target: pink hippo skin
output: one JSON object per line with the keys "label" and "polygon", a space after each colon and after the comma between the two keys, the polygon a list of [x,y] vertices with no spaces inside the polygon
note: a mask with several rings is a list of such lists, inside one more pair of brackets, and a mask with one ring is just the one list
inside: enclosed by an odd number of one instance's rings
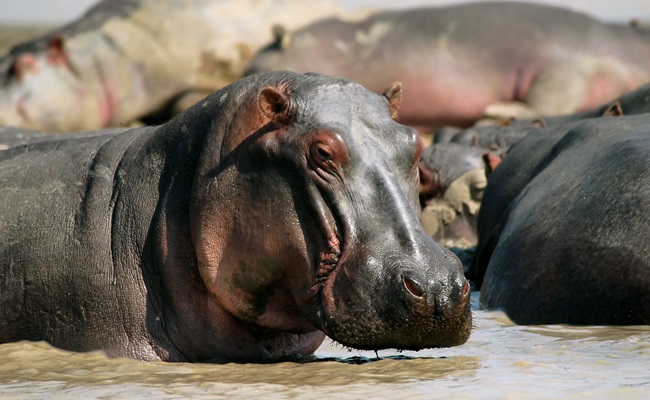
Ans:
{"label": "pink hippo skin", "polygon": [[398,80],[403,83],[404,97],[399,117],[400,122],[419,127],[434,128],[447,125],[467,127],[485,115],[508,116],[558,115],[595,107],[650,80],[650,32],[641,28],[603,23],[582,14],[562,8],[523,3],[483,2],[472,4],[381,12],[357,22],[347,22],[335,18],[319,21],[297,31],[278,35],[276,41],[257,54],[247,69],[248,74],[277,69],[318,72],[346,77],[358,81],[373,91],[380,92],[387,82]]}
{"label": "pink hippo skin", "polygon": [[99,3],[79,19],[42,37],[15,47],[0,60],[0,124],[50,131],[90,130],[126,124],[164,108],[173,100],[179,100],[183,107],[238,78],[252,55],[271,38],[271,27],[278,23],[295,28],[339,11],[339,7],[330,0],[238,0],[107,0]]}

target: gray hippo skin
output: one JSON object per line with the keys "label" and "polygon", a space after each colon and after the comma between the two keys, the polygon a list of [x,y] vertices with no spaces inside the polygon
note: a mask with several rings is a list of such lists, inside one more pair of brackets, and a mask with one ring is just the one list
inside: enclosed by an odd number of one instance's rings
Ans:
{"label": "gray hippo skin", "polygon": [[420,127],[438,127],[448,125],[467,127],[483,116],[489,106],[493,109],[505,108],[522,102],[541,115],[564,114],[595,107],[650,80],[650,31],[621,25],[605,24],[582,14],[559,8],[533,4],[502,2],[483,2],[470,4],[381,12],[354,23],[329,18],[282,36],[257,54],[247,69],[247,74],[270,70],[287,69],[301,72],[315,71],[354,79],[372,90],[380,92],[387,81],[402,81],[405,94],[399,117],[402,123]]}
{"label": "gray hippo skin", "polygon": [[498,121],[492,124],[478,125],[464,129],[449,126],[441,128],[435,132],[433,143],[455,143],[470,146],[476,146],[505,153],[510,147],[522,139],[530,132],[537,132],[542,127],[559,125],[569,122],[587,119],[613,116],[642,114],[650,112],[650,84],[646,84],[602,105],[589,110],[562,116],[556,116],[544,118]]}
{"label": "gray hippo skin", "polygon": [[116,128],[91,131],[72,132],[66,133],[37,131],[29,129],[9,126],[4,126],[0,125],[0,150],[4,150],[8,148],[17,146],[29,143],[33,143],[52,140],[57,140],[65,138],[71,138],[97,136],[107,134],[119,133],[128,129],[124,128]]}
{"label": "gray hippo skin", "polygon": [[440,143],[431,145],[424,150],[420,158],[420,201],[423,208],[420,220],[426,232],[437,242],[447,246],[466,247],[475,245],[477,240],[476,227],[476,220],[483,193],[487,183],[487,178],[493,169],[497,166],[501,159],[499,155],[484,149],[451,143]]}
{"label": "gray hippo skin", "polygon": [[590,119],[547,128],[538,134],[531,134],[514,146],[491,176],[485,192],[478,220],[479,240],[468,277],[481,288],[480,303],[487,308],[501,308],[518,324],[566,323],[571,324],[633,325],[650,323],[650,170],[650,115]]}
{"label": "gray hippo skin", "polygon": [[101,349],[111,357],[124,356],[145,360],[196,361],[218,360],[265,361],[314,352],[326,335],[346,346],[363,349],[415,349],[459,345],[467,340],[471,327],[469,288],[458,259],[431,239],[418,224],[418,161],[423,145],[416,131],[391,119],[399,104],[401,89],[396,83],[380,96],[351,81],[319,75],[276,72],[243,79],[219,91],[163,125],[92,137],[35,143],[0,151],[0,342],[42,339],[60,348],[78,351]]}
{"label": "gray hippo skin", "polygon": [[50,131],[77,131],[124,125],[153,113],[163,113],[172,101],[181,108],[239,78],[246,64],[257,50],[272,38],[270,29],[277,23],[294,29],[323,16],[338,13],[339,7],[330,0],[106,0],[99,3],[77,20],[32,41],[16,46],[0,60],[0,124]]}

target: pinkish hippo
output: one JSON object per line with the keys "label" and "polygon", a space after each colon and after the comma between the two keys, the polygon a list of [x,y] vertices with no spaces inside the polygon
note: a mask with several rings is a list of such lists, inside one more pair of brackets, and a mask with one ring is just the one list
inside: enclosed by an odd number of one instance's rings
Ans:
{"label": "pinkish hippo", "polygon": [[247,69],[248,74],[277,69],[320,72],[354,79],[374,91],[380,92],[387,82],[398,80],[403,83],[404,95],[399,121],[414,126],[432,128],[448,125],[467,127],[485,115],[559,115],[595,107],[650,80],[650,31],[637,27],[603,23],[586,15],[561,8],[535,4],[504,2],[480,2],[460,5],[380,12],[360,21],[349,22],[334,18],[320,21],[291,33],[278,34],[276,41],[257,54]]}
{"label": "pinkish hippo", "polygon": [[16,46],[0,60],[0,124],[50,131],[88,130],[123,125],[165,108],[172,102],[184,108],[205,95],[237,79],[254,53],[269,40],[271,27],[279,23],[295,29],[320,17],[338,12],[339,7],[330,0],[149,0],[107,0],[99,3],[78,20],[32,41]]}

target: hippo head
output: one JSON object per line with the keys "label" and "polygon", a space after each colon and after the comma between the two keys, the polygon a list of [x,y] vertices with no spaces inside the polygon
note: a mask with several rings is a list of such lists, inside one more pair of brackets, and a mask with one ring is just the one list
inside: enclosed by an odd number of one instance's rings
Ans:
{"label": "hippo head", "polygon": [[[395,84],[382,96],[371,92],[355,82],[316,74],[295,74],[284,71],[253,76],[239,82],[240,91],[218,92],[206,102],[223,101],[225,109],[232,109],[234,115],[214,125],[214,132],[229,131],[223,139],[206,140],[194,185],[201,187],[190,208],[192,236],[203,281],[224,308],[237,318],[261,328],[303,334],[320,330],[345,346],[361,349],[418,349],[459,345],[467,340],[471,327],[468,285],[457,257],[434,242],[423,230],[418,220],[418,159],[424,146],[416,131],[393,121],[401,96],[400,84]],[[238,106],[226,104],[230,98],[239,100]]]}
{"label": "hippo head", "polygon": [[424,150],[420,158],[420,202],[422,207],[421,222],[424,228],[435,240],[444,244],[464,247],[477,244],[477,217],[488,176],[502,159],[496,152],[478,147],[443,142],[435,143]]}
{"label": "hippo head", "polygon": [[87,89],[80,84],[79,73],[72,66],[62,37],[54,37],[42,48],[28,48],[16,47],[0,61],[0,124],[52,131],[68,131],[95,128],[99,125],[87,125],[85,121],[96,115],[98,107],[94,104],[92,109],[86,109]]}

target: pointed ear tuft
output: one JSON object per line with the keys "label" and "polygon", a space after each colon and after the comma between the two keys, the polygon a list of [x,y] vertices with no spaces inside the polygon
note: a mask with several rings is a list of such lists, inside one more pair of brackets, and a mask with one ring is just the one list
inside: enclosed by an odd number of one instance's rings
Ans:
{"label": "pointed ear tuft", "polygon": [[402,87],[400,82],[394,82],[382,95],[388,100],[391,118],[397,119],[397,115],[399,107],[401,103],[402,95]]}
{"label": "pointed ear tuft", "polygon": [[485,164],[486,175],[488,178],[501,162],[502,158],[498,155],[493,153],[485,153],[482,157]]}
{"label": "pointed ear tuft", "polygon": [[290,99],[287,94],[275,87],[266,87],[260,91],[258,98],[260,108],[263,115],[273,122],[285,122],[288,115],[290,103]]}

